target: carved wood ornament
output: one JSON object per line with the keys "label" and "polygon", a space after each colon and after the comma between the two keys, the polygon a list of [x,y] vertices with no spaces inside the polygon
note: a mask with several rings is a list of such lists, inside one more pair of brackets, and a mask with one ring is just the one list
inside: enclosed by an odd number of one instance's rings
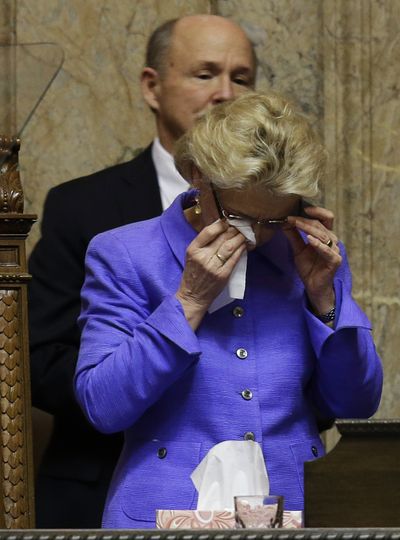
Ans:
{"label": "carved wood ornament", "polygon": [[18,169],[18,153],[20,146],[20,141],[17,139],[12,139],[4,137],[0,137],[0,152],[1,174],[0,195],[0,213],[7,213],[12,212],[19,213],[23,213],[23,194]]}
{"label": "carved wood ornament", "polygon": [[37,216],[23,214],[23,196],[18,167],[19,140],[0,136],[0,491],[0,528],[15,529],[34,527],[34,512],[30,390],[27,312],[27,285],[29,278],[27,271],[25,248],[25,239]]}

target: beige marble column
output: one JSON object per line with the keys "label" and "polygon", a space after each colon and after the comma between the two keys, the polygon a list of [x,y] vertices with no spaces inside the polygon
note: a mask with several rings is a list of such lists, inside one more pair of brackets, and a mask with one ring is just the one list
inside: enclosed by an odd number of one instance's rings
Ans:
{"label": "beige marble column", "polygon": [[259,64],[257,86],[259,90],[272,89],[283,94],[298,103],[309,116],[319,131],[323,126],[322,48],[323,42],[321,12],[321,0],[247,0],[244,5],[243,0],[217,0],[214,4],[215,11],[219,14],[233,19],[244,28],[255,46]]}
{"label": "beige marble column", "polygon": [[400,274],[399,269],[400,231],[400,168],[397,144],[400,128],[399,98],[400,54],[399,40],[400,4],[397,0],[331,0],[323,3],[324,60],[323,67],[324,101],[324,136],[331,158],[332,174],[325,190],[327,205],[334,209],[337,216],[337,230],[347,247],[353,272],[355,295],[372,320],[375,339],[385,367],[385,383],[383,399],[377,417],[395,417],[400,415],[400,373],[397,355],[400,348]]}
{"label": "beige marble column", "polygon": [[0,44],[7,44],[12,43],[15,37],[15,31],[16,9],[16,0],[2,0],[0,3]]}
{"label": "beige marble column", "polygon": [[[9,136],[15,134],[15,68],[15,58],[12,50],[0,47],[0,134]],[[16,0],[3,0],[0,4],[0,45],[9,45],[15,42],[16,4]]]}

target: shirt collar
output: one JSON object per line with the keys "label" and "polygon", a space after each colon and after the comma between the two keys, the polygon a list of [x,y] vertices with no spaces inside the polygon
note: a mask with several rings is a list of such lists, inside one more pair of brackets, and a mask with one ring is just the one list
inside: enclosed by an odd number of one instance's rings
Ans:
{"label": "shirt collar", "polygon": [[158,137],[154,141],[152,147],[152,157],[155,167],[159,184],[162,206],[164,210],[169,207],[178,195],[187,190],[189,186],[188,182],[184,179],[176,169],[173,157],[161,144]]}

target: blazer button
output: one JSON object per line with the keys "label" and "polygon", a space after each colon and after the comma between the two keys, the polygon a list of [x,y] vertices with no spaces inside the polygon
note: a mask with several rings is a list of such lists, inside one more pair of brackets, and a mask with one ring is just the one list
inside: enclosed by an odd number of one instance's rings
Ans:
{"label": "blazer button", "polygon": [[312,446],[311,448],[312,454],[315,456],[313,457],[318,457],[318,450],[316,446]]}
{"label": "blazer button", "polygon": [[158,458],[163,459],[166,457],[167,453],[167,449],[164,447],[162,447],[158,449],[157,454]]}
{"label": "blazer button", "polygon": [[249,431],[244,434],[244,440],[248,440],[255,441],[255,434],[253,432]]}
{"label": "blazer button", "polygon": [[243,307],[239,306],[235,306],[232,311],[233,315],[237,318],[241,318],[244,314],[244,310]]}
{"label": "blazer button", "polygon": [[239,348],[238,350],[237,348],[236,354],[239,359],[246,359],[248,355],[248,354],[247,350],[243,348]]}
{"label": "blazer button", "polygon": [[246,400],[251,400],[253,396],[252,392],[248,389],[246,389],[241,392],[241,396]]}

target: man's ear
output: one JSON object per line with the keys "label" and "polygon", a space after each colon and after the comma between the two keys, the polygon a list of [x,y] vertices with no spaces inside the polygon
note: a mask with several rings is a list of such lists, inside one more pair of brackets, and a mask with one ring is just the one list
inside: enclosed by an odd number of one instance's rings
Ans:
{"label": "man's ear", "polygon": [[154,69],[149,67],[145,67],[142,71],[141,76],[141,84],[142,94],[146,102],[149,106],[153,112],[159,111],[159,103],[158,99],[159,95],[160,78],[158,72]]}

